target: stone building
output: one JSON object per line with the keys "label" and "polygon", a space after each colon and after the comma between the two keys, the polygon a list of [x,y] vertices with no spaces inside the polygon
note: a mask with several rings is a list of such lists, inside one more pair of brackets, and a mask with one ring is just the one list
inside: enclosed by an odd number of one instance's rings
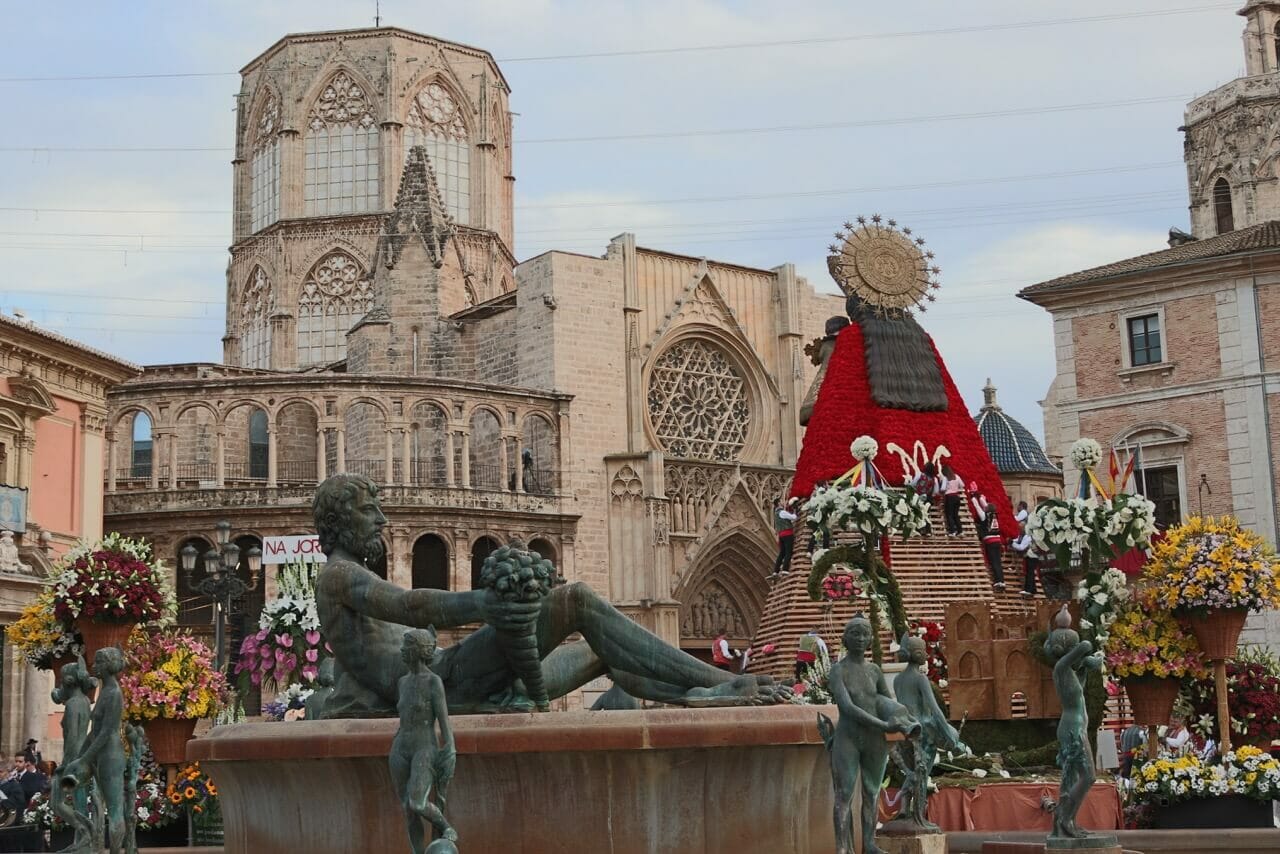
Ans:
{"label": "stone building", "polygon": [[[105,466],[106,390],[138,373],[141,368],[21,320],[0,314],[0,628],[16,619],[38,593],[57,556],[82,538],[98,538],[102,535],[103,489],[101,474]],[[58,733],[47,732],[52,681],[48,673],[33,669],[14,647],[3,647],[4,635],[0,631],[0,750],[8,757],[33,737],[42,741],[47,756],[57,756],[59,742],[50,739]]]}
{"label": "stone building", "polygon": [[[111,395],[106,525],[152,539],[165,556],[190,543],[207,550],[215,521],[228,519],[241,545],[311,530],[310,499],[316,483],[336,471],[362,472],[378,482],[388,518],[386,575],[400,585],[469,590],[477,561],[508,537],[519,536],[556,561],[568,579],[589,582],[642,624],[692,650],[706,648],[720,624],[747,640],[759,619],[776,544],[768,514],[771,499],[783,493],[800,445],[797,411],[814,371],[801,350],[843,306],[841,298],[818,295],[789,263],[767,270],[638,247],[631,233],[615,237],[598,257],[552,251],[516,264],[512,253],[511,124],[506,81],[489,53],[392,27],[286,36],[243,68],[233,185],[237,211],[228,277],[224,364],[155,365]],[[207,623],[209,611],[178,579],[185,620]]]}
{"label": "stone building", "polygon": [[[1168,248],[1025,287],[1019,295],[1053,314],[1056,375],[1044,405],[1048,455],[1059,460],[1078,437],[1088,436],[1139,460],[1136,487],[1156,503],[1157,522],[1163,527],[1195,514],[1232,514],[1274,543],[1277,539],[1277,456],[1280,452],[1280,284],[1280,236],[1277,147],[1280,134],[1280,76],[1275,55],[1280,2],[1251,2],[1244,7],[1247,76],[1190,102],[1185,126],[1192,236],[1173,229]],[[1280,646],[1280,613],[1252,617],[1245,638]],[[1066,492],[1075,491],[1078,472],[1066,471]]]}
{"label": "stone building", "polygon": [[996,389],[989,378],[983,390],[984,404],[975,418],[979,432],[1014,506],[1023,501],[1033,508],[1042,500],[1061,497],[1063,480],[1061,469],[1050,461],[1040,443],[1027,428],[1004,412],[996,400]]}

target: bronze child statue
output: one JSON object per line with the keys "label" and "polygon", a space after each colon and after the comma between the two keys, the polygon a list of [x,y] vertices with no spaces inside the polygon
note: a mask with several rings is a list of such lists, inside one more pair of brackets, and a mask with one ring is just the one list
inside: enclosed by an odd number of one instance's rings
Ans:
{"label": "bronze child statue", "polygon": [[125,844],[126,854],[137,854],[138,849],[136,836],[137,814],[136,806],[138,782],[143,756],[147,748],[143,726],[127,721],[124,725],[124,737],[129,747],[129,751],[124,773],[125,835]]}
{"label": "bronze child statue", "polygon": [[75,840],[70,850],[93,850],[95,837],[94,824],[89,815],[89,785],[78,786],[68,794],[62,784],[66,763],[76,758],[83,749],[87,737],[91,715],[91,704],[88,696],[97,686],[97,680],[91,676],[81,657],[75,662],[64,665],[61,670],[60,684],[51,692],[53,701],[64,706],[62,722],[64,764],[55,771],[51,794],[53,812],[75,831]]}
{"label": "bronze child statue", "polygon": [[1046,843],[1052,848],[1052,841],[1087,838],[1090,834],[1076,825],[1075,818],[1095,779],[1094,767],[1088,742],[1088,718],[1084,695],[1084,683],[1089,669],[1102,670],[1103,653],[1093,653],[1092,643],[1082,639],[1071,627],[1071,618],[1065,605],[1054,619],[1054,626],[1045,643],[1045,652],[1054,663],[1053,674],[1055,688],[1061,703],[1062,713],[1057,732],[1060,746],[1058,760],[1062,772],[1058,803],[1054,812],[1053,828]]}
{"label": "bronze child statue", "polygon": [[123,698],[117,677],[124,668],[124,656],[119,648],[105,647],[96,651],[93,671],[100,683],[96,701],[93,706],[89,739],[78,755],[62,769],[61,784],[64,790],[78,788],[93,778],[106,815],[110,854],[121,854],[125,833],[124,800],[124,778],[126,759],[120,735],[123,710]]}
{"label": "bronze child statue", "polygon": [[838,725],[819,713],[819,728],[829,752],[835,793],[834,819],[837,854],[854,854],[853,797],[861,787],[860,827],[864,854],[884,854],[875,842],[878,800],[888,761],[887,732],[900,732],[913,739],[919,735],[921,727],[909,711],[890,696],[881,669],[864,658],[872,639],[871,623],[859,614],[845,626],[843,638],[848,654],[832,666],[829,676],[830,693],[840,713]]}
{"label": "bronze child statue", "polygon": [[436,632],[430,627],[425,630],[413,630],[403,634],[402,655],[409,672],[399,679],[399,703],[400,726],[393,741],[389,761],[393,783],[404,810],[411,847],[414,854],[425,854],[429,840],[423,822],[431,824],[444,840],[456,841],[457,834],[444,816],[447,787],[456,767],[456,749],[449,721],[443,681],[429,667],[436,651]]}

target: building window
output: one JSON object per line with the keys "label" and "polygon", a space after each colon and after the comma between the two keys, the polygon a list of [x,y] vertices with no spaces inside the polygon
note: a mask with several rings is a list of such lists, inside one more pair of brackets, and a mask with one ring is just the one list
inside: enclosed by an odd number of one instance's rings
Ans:
{"label": "building window", "polygon": [[1218,234],[1223,234],[1234,230],[1231,189],[1229,184],[1225,178],[1219,178],[1214,185],[1213,198],[1216,225]]}
{"label": "building window", "polygon": [[380,209],[379,178],[379,137],[377,125],[365,93],[345,72],[338,72],[323,90],[311,110],[304,146],[304,213],[309,216],[317,216],[368,212]]}
{"label": "building window", "polygon": [[655,359],[649,382],[647,398],[651,423],[660,445],[673,457],[719,461],[732,461],[737,459],[746,442],[752,411],[744,376],[723,350],[706,340],[691,338],[677,342]]}
{"label": "building window", "polygon": [[1162,359],[1161,332],[1158,313],[1127,318],[1127,325],[1129,341],[1130,365],[1134,367],[1160,363]]}
{"label": "building window", "polygon": [[256,408],[251,414],[249,420],[248,438],[249,478],[265,479],[268,477],[269,457],[269,441],[268,420],[265,411]]}
{"label": "building window", "polygon": [[413,99],[406,122],[405,158],[414,146],[424,146],[448,213],[458,223],[469,224],[470,194],[469,171],[470,145],[462,110],[456,98],[440,83],[432,82]]}
{"label": "building window", "polygon": [[265,272],[260,266],[256,265],[245,286],[241,302],[240,363],[241,367],[266,369],[270,367],[271,334],[270,315],[274,308],[273,294],[270,281]]}
{"label": "building window", "polygon": [[150,417],[145,413],[139,412],[134,415],[131,434],[130,477],[135,478],[150,478],[152,465],[152,425]]}
{"label": "building window", "polygon": [[1274,31],[1273,50],[1274,48],[1273,58],[1275,61],[1273,65],[1273,70],[1280,70],[1280,21],[1275,26]]}
{"label": "building window", "polygon": [[255,232],[279,220],[280,175],[280,143],[278,137],[280,118],[279,103],[274,94],[268,90],[265,101],[257,116],[251,149],[250,166],[251,187],[250,194],[251,230]]}
{"label": "building window", "polygon": [[354,258],[342,250],[334,250],[323,257],[306,277],[299,301],[297,324],[298,357],[299,367],[329,363],[345,357],[346,333],[373,305],[373,289],[364,271]]}
{"label": "building window", "polygon": [[1165,530],[1170,526],[1179,524],[1182,520],[1180,503],[1181,499],[1180,479],[1177,466],[1161,466],[1163,467],[1144,468],[1142,472],[1143,490],[1146,497],[1155,504],[1155,521],[1159,530]]}

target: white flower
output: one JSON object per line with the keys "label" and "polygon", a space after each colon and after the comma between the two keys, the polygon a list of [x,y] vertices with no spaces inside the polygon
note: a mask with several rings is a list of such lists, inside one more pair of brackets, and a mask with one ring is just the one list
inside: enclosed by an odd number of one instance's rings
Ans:
{"label": "white flower", "polygon": [[1073,465],[1080,470],[1090,469],[1097,465],[1102,459],[1102,451],[1098,442],[1090,438],[1081,438],[1071,445],[1070,458]]}
{"label": "white flower", "polygon": [[1108,597],[1103,593],[1097,593],[1092,596],[1094,602],[1100,605],[1104,605],[1108,602]]}
{"label": "white flower", "polygon": [[985,778],[987,775],[987,771],[983,769],[979,768],[974,768],[971,772],[973,776],[980,778]]}
{"label": "white flower", "polygon": [[854,440],[850,447],[851,453],[855,460],[862,461],[874,459],[878,452],[878,442],[872,437],[865,435],[861,435]]}

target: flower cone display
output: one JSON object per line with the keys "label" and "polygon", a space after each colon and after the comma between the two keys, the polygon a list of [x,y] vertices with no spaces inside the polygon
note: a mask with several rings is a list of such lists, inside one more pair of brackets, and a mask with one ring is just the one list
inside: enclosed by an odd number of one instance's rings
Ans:
{"label": "flower cone display", "polygon": [[1130,703],[1134,723],[1144,726],[1161,726],[1168,723],[1181,686],[1181,680],[1174,678],[1163,678],[1151,676],[1125,677],[1122,681]]}
{"label": "flower cone display", "polygon": [[1235,655],[1239,639],[1248,615],[1247,609],[1236,608],[1232,609],[1213,609],[1202,615],[1192,613],[1183,618],[1189,629],[1194,635],[1208,658],[1215,660],[1229,659]]}

